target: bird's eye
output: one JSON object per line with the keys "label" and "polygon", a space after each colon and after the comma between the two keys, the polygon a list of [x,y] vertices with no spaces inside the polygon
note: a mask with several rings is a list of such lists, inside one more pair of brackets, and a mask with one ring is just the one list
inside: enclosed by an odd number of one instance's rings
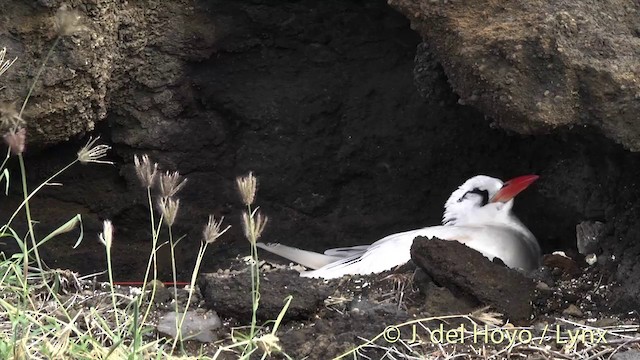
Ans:
{"label": "bird's eye", "polygon": [[482,198],[481,206],[487,205],[489,200],[488,191],[486,190],[481,190],[477,188],[473,188],[475,189],[466,192],[457,202],[461,202],[465,199],[467,195],[471,193],[476,194],[481,196]]}

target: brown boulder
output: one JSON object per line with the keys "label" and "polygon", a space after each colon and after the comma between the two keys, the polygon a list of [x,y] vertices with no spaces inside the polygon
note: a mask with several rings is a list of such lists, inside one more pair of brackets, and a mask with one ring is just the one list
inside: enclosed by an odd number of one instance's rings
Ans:
{"label": "brown boulder", "polygon": [[[284,306],[288,296],[292,296],[292,300],[284,316],[285,320],[302,320],[311,318],[318,308],[323,307],[323,302],[331,293],[330,287],[321,280],[315,279],[301,278],[297,271],[274,271],[267,274],[261,274],[260,299],[258,317],[263,321],[273,320],[277,318]],[[200,277],[199,284],[206,305],[222,314],[246,321],[251,321],[251,280],[249,270],[230,273],[221,272],[204,274]]]}
{"label": "brown boulder", "polygon": [[[637,119],[640,108],[640,8],[637,2],[629,0],[546,1],[538,0],[519,2],[501,1],[389,0],[390,4],[408,17],[430,48],[429,55],[439,60],[453,88],[461,97],[460,102],[474,106],[493,118],[496,126],[525,134],[547,131],[561,127],[593,126],[606,136],[634,151],[640,151],[640,124]],[[420,53],[416,61],[420,64]]]}
{"label": "brown boulder", "polygon": [[474,299],[480,303],[492,306],[514,322],[523,322],[530,319],[532,312],[531,301],[535,287],[533,281],[527,278],[517,271],[500,264],[490,261],[480,253],[456,241],[446,241],[419,237],[414,241],[411,251],[412,260],[429,275],[434,281],[450,290],[457,296],[468,299]]}

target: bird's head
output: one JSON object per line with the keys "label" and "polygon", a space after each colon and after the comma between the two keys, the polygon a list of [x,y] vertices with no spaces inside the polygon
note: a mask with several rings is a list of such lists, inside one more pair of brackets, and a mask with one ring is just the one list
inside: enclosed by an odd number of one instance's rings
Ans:
{"label": "bird's head", "polygon": [[453,192],[445,204],[445,209],[442,221],[444,225],[466,225],[505,221],[510,217],[514,197],[538,179],[538,175],[527,175],[518,177],[503,183],[500,179],[482,175],[478,175],[469,179]]}

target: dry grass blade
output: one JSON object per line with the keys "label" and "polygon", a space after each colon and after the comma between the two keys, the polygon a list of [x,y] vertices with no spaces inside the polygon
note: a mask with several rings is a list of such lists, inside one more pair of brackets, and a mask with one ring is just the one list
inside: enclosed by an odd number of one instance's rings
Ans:
{"label": "dry grass blade", "polygon": [[2,76],[13,64],[17,59],[17,57],[12,60],[5,60],[6,52],[6,47],[3,47],[0,51],[0,76]]}

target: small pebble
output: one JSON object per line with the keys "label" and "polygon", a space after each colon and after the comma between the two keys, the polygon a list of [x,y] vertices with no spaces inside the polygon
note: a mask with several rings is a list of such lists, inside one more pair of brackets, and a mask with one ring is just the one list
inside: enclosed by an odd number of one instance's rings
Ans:
{"label": "small pebble", "polygon": [[630,349],[630,350],[618,352],[619,353],[614,353],[611,357],[612,360],[632,360],[640,358],[640,351],[632,349]]}
{"label": "small pebble", "polygon": [[536,290],[537,289],[541,291],[550,291],[551,289],[545,282],[539,281],[536,286]]}
{"label": "small pebble", "polygon": [[582,317],[583,315],[582,311],[575,305],[574,304],[570,304],[562,313],[566,315],[578,317]]}
{"label": "small pebble", "polygon": [[187,311],[185,316],[181,313],[170,312],[161,317],[157,326],[157,331],[175,338],[177,335],[176,321],[182,321],[181,336],[184,339],[192,339],[200,342],[207,343],[213,342],[217,340],[217,335],[213,332],[217,329],[220,328],[222,324],[220,319],[215,312],[202,313],[195,311]]}

